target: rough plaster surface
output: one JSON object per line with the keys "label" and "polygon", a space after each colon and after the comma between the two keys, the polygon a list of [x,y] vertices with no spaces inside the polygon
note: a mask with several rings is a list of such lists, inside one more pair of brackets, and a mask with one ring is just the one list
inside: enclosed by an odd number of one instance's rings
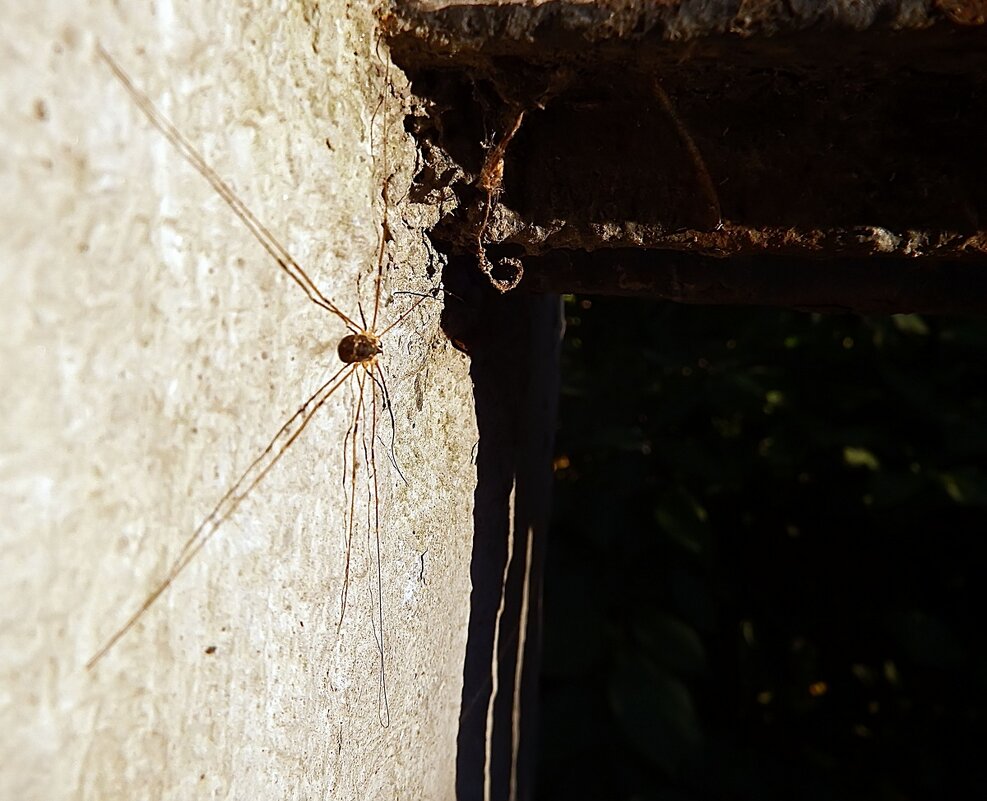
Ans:
{"label": "rough plaster surface", "polygon": [[[93,51],[97,37],[344,310],[356,314],[358,292],[368,306],[383,208],[381,185],[392,172],[387,290],[427,288],[432,260],[420,232],[429,211],[404,201],[415,154],[393,96],[374,119],[386,76],[369,6],[362,4],[228,0],[222,3],[54,0],[39,4],[3,3],[0,231],[0,529],[2,533],[0,747],[0,799],[383,798],[451,799],[468,603],[475,426],[465,359],[447,344],[436,326],[439,305],[428,302],[385,338],[386,373],[396,418],[395,450],[407,484],[380,458],[386,666],[391,726],[378,723],[379,673],[368,592],[373,573],[362,528],[354,549],[348,612],[338,634],[346,491],[342,479],[342,446],[355,401],[351,390],[339,392],[279,465],[144,618],[91,673],[83,665],[161,575],[199,519],[307,395],[334,370],[342,326],[303,297],[203,181],[146,121]],[[381,312],[385,324],[408,305],[396,297]],[[399,71],[390,70],[399,97],[406,89]],[[360,481],[357,505],[367,501],[366,482]]]}

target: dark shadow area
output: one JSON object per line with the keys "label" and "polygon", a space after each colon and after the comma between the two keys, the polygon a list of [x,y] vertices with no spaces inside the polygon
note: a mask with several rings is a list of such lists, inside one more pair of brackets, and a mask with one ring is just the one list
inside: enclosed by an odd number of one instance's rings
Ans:
{"label": "dark shadow area", "polygon": [[[987,163],[982,153],[987,134],[987,57],[974,34],[941,31],[935,36],[874,34],[865,49],[854,49],[845,37],[815,33],[756,44],[637,42],[565,53],[531,50],[529,60],[487,57],[443,69],[441,59],[404,65],[429,112],[408,120],[425,158],[415,184],[419,199],[458,198],[432,234],[455,252],[471,252],[476,231],[477,181],[485,156],[503,136],[513,114],[523,108],[525,117],[506,148],[497,202],[500,218],[484,233],[487,242],[518,247],[529,256],[560,249],[669,248],[718,256],[754,254],[853,255],[853,237],[879,228],[899,237],[922,231],[915,245],[895,255],[928,255],[947,240],[975,235],[987,221]],[[968,247],[942,255],[967,258],[983,252],[978,238]],[[886,255],[878,241],[864,255]],[[819,242],[820,232],[829,232],[833,241]]]}
{"label": "dark shadow area", "polygon": [[594,297],[568,302],[553,522],[545,582],[545,633],[538,799],[583,799],[926,799],[987,797],[985,714],[987,710],[987,644],[979,610],[987,607],[987,321],[907,315],[872,319],[756,309],[715,309]]}
{"label": "dark shadow area", "polygon": [[806,311],[853,312],[875,315],[906,312],[968,314],[987,314],[987,262],[933,261],[904,257],[868,258],[781,257],[773,256],[734,257],[727,261],[684,253],[648,250],[614,249],[594,252],[560,250],[524,260],[525,275],[520,288],[531,291],[632,296],[714,306],[778,306]]}
{"label": "dark shadow area", "polygon": [[[724,218],[751,227],[841,228],[865,224],[899,230],[913,227],[975,230],[987,213],[987,166],[978,151],[987,133],[983,76],[956,78],[914,72],[906,82],[901,74],[868,76],[848,70],[840,82],[781,67],[751,70],[740,80],[714,85],[700,66],[665,82],[674,96],[675,107],[701,151],[718,190]],[[697,178],[666,113],[649,90],[649,75],[617,76],[608,91],[580,84],[580,93],[558,99],[520,132],[514,154],[519,165],[507,164],[507,195],[519,197],[523,215],[543,224],[558,216],[579,223],[627,220],[697,228]]]}
{"label": "dark shadow area", "polygon": [[[987,426],[978,387],[987,380],[987,327],[914,316],[876,319],[603,300],[571,305],[555,488],[560,496],[547,572],[543,731],[537,797],[573,799],[934,799],[969,786],[987,790],[979,767],[987,653],[974,625],[986,573],[977,523],[987,505]],[[937,3],[928,23],[868,3],[841,5],[840,20],[815,19],[816,4],[691,4],[489,4],[396,10],[387,19],[393,56],[410,77],[417,105],[405,121],[422,154],[410,198],[442,209],[429,237],[449,259],[445,331],[471,356],[479,434],[470,628],[459,736],[458,798],[510,798],[512,775],[529,789],[533,713],[528,676],[516,681],[519,642],[537,642],[537,620],[518,625],[525,581],[507,551],[550,494],[533,465],[545,465],[544,395],[532,343],[550,342],[531,292],[590,290],[699,303],[767,304],[826,311],[981,311],[987,211],[987,76],[982,27],[932,21],[957,5]],[[492,293],[476,266],[507,256],[524,267],[522,289],[504,298]]]}
{"label": "dark shadow area", "polygon": [[537,687],[541,633],[541,580],[552,482],[550,468],[557,405],[560,335],[560,306],[557,297],[496,293],[470,260],[452,260],[443,277],[449,293],[442,324],[453,342],[469,353],[479,437],[476,452],[477,484],[474,501],[470,612],[457,750],[457,800],[509,798],[513,786],[529,787],[533,785]]}
{"label": "dark shadow area", "polygon": [[718,188],[724,218],[749,227],[841,228],[867,224],[898,230],[913,228],[955,228],[974,231],[987,217],[987,164],[980,154],[987,135],[984,75],[945,78],[933,73],[866,75],[848,68],[838,81],[780,65],[726,75],[700,63],[674,70],[672,77],[620,69],[609,75],[582,76],[540,110],[531,113],[512,144],[505,170],[505,203],[537,226],[561,218],[576,226],[623,221],[677,228],[706,228],[695,170],[654,90],[654,80],[660,79],[674,99],[675,109],[693,137]]}

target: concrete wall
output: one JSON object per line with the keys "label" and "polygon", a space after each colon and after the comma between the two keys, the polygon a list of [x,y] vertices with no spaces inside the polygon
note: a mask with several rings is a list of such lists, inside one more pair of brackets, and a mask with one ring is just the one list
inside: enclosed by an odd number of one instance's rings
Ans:
{"label": "concrete wall", "polygon": [[[0,799],[302,798],[451,798],[468,605],[475,427],[466,362],[437,329],[438,303],[427,302],[385,338],[385,371],[397,422],[394,448],[406,485],[384,455],[390,425],[379,425],[382,591],[390,727],[379,723],[379,660],[371,624],[375,553],[361,524],[353,550],[348,611],[338,635],[347,495],[341,454],[355,404],[354,384],[338,392],[286,456],[143,619],[91,672],[83,666],[165,571],[197,523],[291,413],[334,369],[342,324],[305,299],[208,186],[151,127],[94,51],[97,37],[344,311],[356,316],[358,295],[370,306],[386,178],[392,173],[385,324],[410,303],[392,290],[428,288],[439,265],[420,233],[431,212],[406,200],[415,152],[398,119],[402,101],[392,95],[374,120],[384,87],[386,48],[376,52],[372,12],[364,3],[239,0],[119,4],[81,0],[28,4],[3,0],[0,232],[0,528],[3,577],[0,602]],[[362,470],[357,493],[358,519],[366,520],[367,482]],[[408,89],[394,68],[388,74],[400,98]]]}

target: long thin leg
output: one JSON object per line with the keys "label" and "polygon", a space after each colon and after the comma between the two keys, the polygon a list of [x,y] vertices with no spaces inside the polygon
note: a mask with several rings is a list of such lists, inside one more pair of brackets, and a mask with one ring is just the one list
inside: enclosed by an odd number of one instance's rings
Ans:
{"label": "long thin leg", "polygon": [[236,195],[230,186],[220,177],[195,148],[134,83],[98,41],[96,45],[98,55],[109,67],[139,108],[153,125],[164,135],[182,157],[199,172],[240,219],[255,238],[274,259],[278,265],[303,291],[312,302],[338,317],[354,333],[360,333],[359,327],[330,300],[324,296],[310,278],[274,236]]}
{"label": "long thin leg", "polygon": [[355,435],[355,427],[359,418],[355,413],[350,416],[350,423],[345,433],[342,451],[343,453],[343,469],[341,473],[341,485],[344,491],[346,490],[349,473],[349,449],[350,437]]}
{"label": "long thin leg", "polygon": [[[373,374],[378,368],[374,362],[367,369],[373,380],[371,410],[370,462],[373,490],[373,528],[376,559],[377,621],[375,626],[371,617],[372,627],[379,654],[380,664],[379,670],[378,715],[382,727],[386,728],[389,724],[389,705],[387,695],[385,657],[385,642],[383,618],[382,564],[381,555],[379,500],[379,487],[375,456],[376,428],[378,418],[377,407],[376,379]],[[371,591],[371,613],[373,616],[373,591]],[[368,528],[368,547],[370,532]]]}
{"label": "long thin leg", "polygon": [[382,338],[409,315],[425,300],[430,298],[432,296],[424,295],[416,300],[410,307],[391,323],[382,331],[377,334],[377,338]]}
{"label": "long thin leg", "polygon": [[[350,491],[349,513],[347,520],[345,539],[344,577],[341,598],[340,616],[337,625],[337,631],[341,628],[345,614],[348,598],[350,565],[351,561],[351,549],[355,522],[356,500],[356,483],[358,470],[357,455],[357,443],[365,380],[365,374],[360,374],[358,381],[358,398],[354,414],[353,435],[351,442]],[[356,364],[352,366],[355,369],[360,365]]]}
{"label": "long thin leg", "polygon": [[675,108],[673,103],[661,84],[659,78],[654,77],[653,84],[654,93],[663,109],[671,121],[681,142],[686,149],[693,163],[697,178],[706,200],[711,217],[715,217],[715,222],[708,228],[718,230],[722,227],[722,216],[719,197],[710,174],[700,150]]}
{"label": "long thin leg", "polygon": [[345,365],[321,386],[302,405],[281,427],[263,450],[221,498],[188,538],[164,577],[129,618],[96,653],[86,664],[86,669],[92,669],[102,658],[137,622],[152,605],[171,585],[223,523],[227,521],[253,489],[261,482],[306,427],[316,413],[356,369],[356,365]]}
{"label": "long thin leg", "polygon": [[389,447],[389,457],[392,464],[402,480],[406,485],[409,483],[400,468],[397,461],[395,448],[396,442],[396,425],[388,390],[384,378],[383,370],[375,364],[373,369],[370,369],[370,375],[375,384],[381,391],[385,408],[389,415],[391,427],[391,435]]}
{"label": "long thin leg", "polygon": [[[387,150],[388,144],[388,117],[385,108],[382,123],[382,136],[381,151],[384,170],[384,179],[382,191],[384,204],[383,214],[374,291],[374,307],[371,322],[370,330],[375,330],[379,311],[386,240],[389,235],[388,216],[390,202],[388,193],[390,177],[387,173],[388,169]],[[373,121],[384,106],[387,93],[390,88],[390,60],[389,55],[385,62],[384,91],[374,113],[371,125],[371,138],[372,140]],[[380,39],[376,46],[378,57],[380,59]]]}

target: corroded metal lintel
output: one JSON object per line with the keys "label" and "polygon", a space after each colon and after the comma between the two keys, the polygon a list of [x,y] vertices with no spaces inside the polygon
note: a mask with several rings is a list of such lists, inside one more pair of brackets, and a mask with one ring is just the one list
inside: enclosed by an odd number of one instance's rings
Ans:
{"label": "corroded metal lintel", "polygon": [[[531,274],[546,267],[554,253],[573,252],[583,269],[596,263],[600,290],[622,291],[614,274],[609,286],[602,266],[616,264],[615,252],[664,251],[711,259],[711,267],[767,255],[831,265],[852,260],[855,275],[863,277],[874,259],[871,281],[897,281],[896,264],[909,270],[928,263],[928,282],[955,278],[940,263],[987,264],[987,3],[980,0],[825,2],[622,2],[475,3],[395,3],[382,18],[394,57],[408,72],[423,103],[412,125],[425,159],[414,192],[439,200],[446,211],[431,235],[450,254],[471,254],[481,240],[492,261],[499,255],[523,263],[529,287],[559,283]],[[497,192],[479,192],[478,182],[497,149]],[[525,119],[506,147],[497,147],[521,108]]]}

